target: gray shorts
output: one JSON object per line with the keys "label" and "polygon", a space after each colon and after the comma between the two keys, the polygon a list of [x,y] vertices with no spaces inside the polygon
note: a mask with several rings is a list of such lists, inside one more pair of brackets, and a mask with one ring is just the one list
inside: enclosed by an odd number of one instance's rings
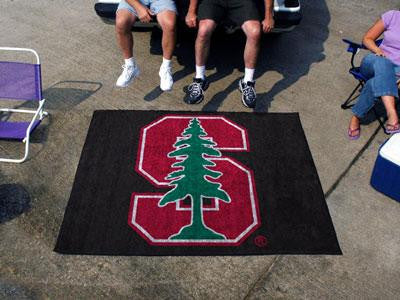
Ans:
{"label": "gray shorts", "polygon": [[[175,3],[173,0],[139,0],[142,4],[149,8],[155,14],[157,14],[161,12],[166,10],[175,12],[177,15],[177,11]],[[128,10],[129,12],[137,17],[138,16],[136,10],[128,3],[124,0],[121,0],[121,1],[118,6],[117,12],[120,10]]]}

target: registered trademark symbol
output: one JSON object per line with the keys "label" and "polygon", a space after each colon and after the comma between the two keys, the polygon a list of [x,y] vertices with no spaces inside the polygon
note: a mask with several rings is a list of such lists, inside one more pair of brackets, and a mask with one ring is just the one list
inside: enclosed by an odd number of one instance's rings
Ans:
{"label": "registered trademark symbol", "polygon": [[261,247],[266,247],[267,245],[267,239],[266,237],[262,235],[257,235],[259,236],[255,237],[254,242],[256,246]]}

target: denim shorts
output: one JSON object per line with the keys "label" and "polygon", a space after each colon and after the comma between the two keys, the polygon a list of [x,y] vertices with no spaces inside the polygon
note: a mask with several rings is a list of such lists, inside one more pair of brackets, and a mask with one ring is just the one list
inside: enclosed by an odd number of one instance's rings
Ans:
{"label": "denim shorts", "polygon": [[358,117],[361,118],[365,117],[369,110],[373,107],[380,97],[385,96],[393,96],[398,99],[398,87],[396,81],[397,80],[396,75],[399,70],[399,66],[395,64],[388,59],[371,53],[364,57],[361,63],[360,72],[367,80],[361,91],[357,101],[352,109],[353,114]]}
{"label": "denim shorts", "polygon": [[[155,14],[157,14],[163,11],[172,11],[176,13],[177,15],[177,11],[175,3],[173,0],[139,0],[141,4],[142,4],[149,8]],[[128,10],[129,12],[137,17],[138,16],[136,10],[128,3],[124,0],[120,0],[122,1],[119,3],[117,11],[122,10]]]}

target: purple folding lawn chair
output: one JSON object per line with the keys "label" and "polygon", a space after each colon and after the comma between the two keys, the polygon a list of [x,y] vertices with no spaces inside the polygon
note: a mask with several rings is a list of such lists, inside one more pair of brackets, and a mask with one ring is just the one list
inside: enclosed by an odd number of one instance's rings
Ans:
{"label": "purple folding lawn chair", "polygon": [[0,99],[11,100],[19,100],[34,101],[38,102],[38,108],[35,110],[30,110],[10,108],[0,108],[0,112],[34,114],[30,122],[0,121],[0,139],[13,140],[21,141],[25,143],[25,152],[24,157],[20,159],[0,158],[0,162],[7,162],[22,163],[27,159],[29,152],[29,141],[31,133],[38,127],[42,120],[47,114],[43,109],[45,99],[42,99],[41,78],[41,70],[39,57],[36,51],[30,49],[22,48],[0,47],[0,51],[17,51],[30,52],[34,54],[36,58],[36,64],[18,62],[0,61]]}

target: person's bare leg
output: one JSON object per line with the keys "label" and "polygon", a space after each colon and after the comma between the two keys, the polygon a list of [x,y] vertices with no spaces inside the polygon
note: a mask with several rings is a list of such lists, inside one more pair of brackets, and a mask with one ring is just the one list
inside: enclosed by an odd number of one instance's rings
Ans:
{"label": "person's bare leg", "polygon": [[199,66],[205,66],[209,53],[211,36],[216,27],[216,22],[210,19],[204,19],[206,20],[201,20],[199,23],[199,27],[195,44],[195,57],[196,65]]}
{"label": "person's bare leg", "polygon": [[116,23],[115,28],[118,45],[120,46],[124,59],[130,59],[133,55],[133,38],[131,30],[132,26],[136,20],[136,17],[127,10],[121,10],[117,12],[116,19]]}
{"label": "person's bare leg", "polygon": [[261,25],[259,21],[254,20],[250,20],[243,23],[242,28],[247,38],[244,53],[244,58],[245,68],[251,69],[255,69],[257,61],[260,45],[261,29]]}
{"label": "person's bare leg", "polygon": [[395,102],[395,98],[392,96],[382,96],[381,98],[384,105],[387,113],[388,119],[387,123],[390,125],[394,125],[398,123],[399,122],[398,115],[396,109]]}
{"label": "person's bare leg", "polygon": [[204,98],[204,92],[208,87],[208,83],[205,77],[205,66],[209,53],[210,47],[210,43],[212,34],[216,27],[216,22],[210,19],[206,19],[204,20],[200,20],[199,27],[195,43],[195,55],[196,73],[192,84],[187,87],[186,94],[184,101],[189,104],[197,104],[201,102]]}
{"label": "person's bare leg", "polygon": [[163,57],[163,61],[160,67],[159,75],[160,77],[160,87],[162,91],[171,91],[173,84],[173,80],[171,64],[171,60],[175,46],[176,40],[176,13],[172,11],[167,10],[161,12],[157,14],[157,19],[163,31],[162,38]]}
{"label": "person's bare leg", "polygon": [[[382,96],[381,98],[386,110],[388,118],[387,124],[390,126],[391,125],[395,125],[399,122],[398,115],[396,109],[395,102],[395,98],[392,96]],[[360,127],[360,121],[358,117],[354,115],[353,115],[350,121],[349,128],[349,129],[353,131],[352,136],[354,136],[358,134],[359,133],[355,130]]]}
{"label": "person's bare leg", "polygon": [[162,41],[163,57],[166,59],[171,60],[175,46],[176,40],[176,16],[175,12],[166,10],[157,14],[157,20],[161,27],[163,32],[162,37]]}
{"label": "person's bare leg", "polygon": [[115,29],[116,33],[117,41],[122,51],[123,56],[125,61],[123,66],[123,70],[121,74],[118,78],[116,82],[116,87],[126,87],[138,76],[140,72],[138,66],[137,66],[133,57],[133,37],[131,32],[131,28],[136,19],[136,17],[127,10],[121,10],[117,12]]}

